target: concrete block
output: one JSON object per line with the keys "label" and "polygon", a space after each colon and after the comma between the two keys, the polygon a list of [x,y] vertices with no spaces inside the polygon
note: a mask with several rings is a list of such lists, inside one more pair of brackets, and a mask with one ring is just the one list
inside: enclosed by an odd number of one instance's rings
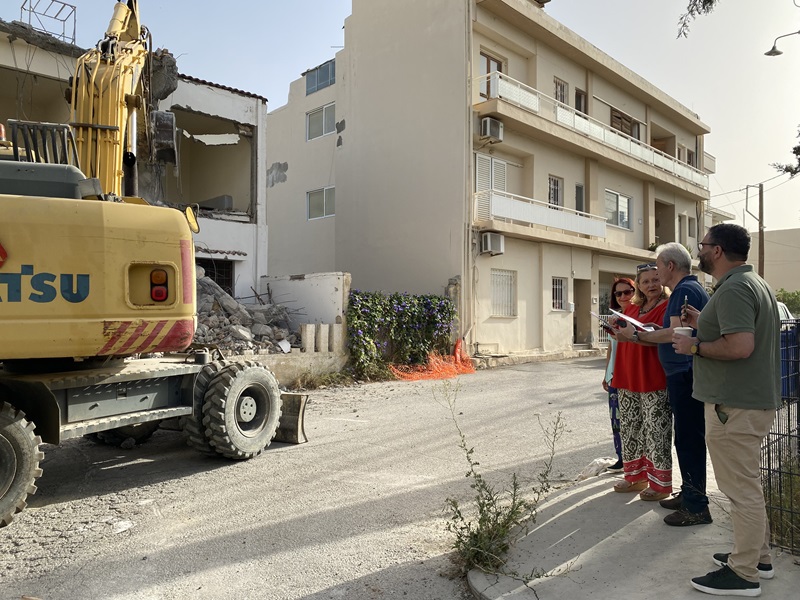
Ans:
{"label": "concrete block", "polygon": [[317,352],[329,352],[329,326],[326,324],[319,324],[316,328],[316,341],[315,346]]}
{"label": "concrete block", "polygon": [[332,352],[339,354],[345,354],[347,351],[347,342],[345,332],[346,332],[344,324],[331,324],[331,335],[332,339],[330,345]]}
{"label": "concrete block", "polygon": [[302,351],[309,353],[315,352],[316,336],[315,332],[316,328],[316,324],[300,324],[301,346]]}

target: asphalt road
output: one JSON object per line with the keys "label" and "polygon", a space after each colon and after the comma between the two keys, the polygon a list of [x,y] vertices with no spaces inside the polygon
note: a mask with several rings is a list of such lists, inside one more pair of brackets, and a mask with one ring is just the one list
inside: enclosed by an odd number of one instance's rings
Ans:
{"label": "asphalt road", "polygon": [[100,446],[83,439],[47,448],[38,492],[10,527],[0,530],[0,599],[19,599],[23,594],[47,600],[266,599],[361,599],[458,600],[472,598],[453,561],[444,505],[449,496],[468,503],[470,495],[467,464],[446,398],[455,394],[455,416],[485,475],[497,486],[505,485],[514,471],[530,490],[548,452],[541,425],[549,426],[559,411],[568,430],[558,443],[553,477],[571,481],[594,458],[613,455],[605,392],[600,388],[604,359],[578,359],[504,367],[463,376],[446,384],[441,381],[375,383],[311,392],[305,419],[309,443],[296,446],[274,443],[263,455],[251,461],[235,462],[203,456],[186,447],[179,432],[161,430],[144,445],[128,450]]}

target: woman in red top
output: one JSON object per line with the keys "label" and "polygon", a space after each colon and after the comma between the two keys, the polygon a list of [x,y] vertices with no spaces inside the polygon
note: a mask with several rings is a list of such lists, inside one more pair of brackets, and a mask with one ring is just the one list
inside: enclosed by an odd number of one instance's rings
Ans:
{"label": "woman in red top", "polygon": [[[624,472],[624,480],[613,487],[616,492],[639,492],[642,500],[655,501],[669,497],[672,490],[672,417],[666,389],[666,377],[659,359],[656,345],[637,342],[619,342],[614,370],[613,387],[618,389]],[[636,295],[623,313],[645,324],[651,323],[659,327],[663,321],[668,295],[658,277],[655,263],[638,266],[636,280]]]}

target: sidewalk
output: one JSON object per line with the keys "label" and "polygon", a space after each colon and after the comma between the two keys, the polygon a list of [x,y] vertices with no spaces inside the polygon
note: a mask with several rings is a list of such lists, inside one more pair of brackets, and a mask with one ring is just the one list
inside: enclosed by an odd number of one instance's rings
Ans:
{"label": "sidewalk", "polygon": [[[625,597],[635,599],[648,597],[675,600],[700,600],[713,597],[695,590],[689,583],[690,579],[719,568],[712,561],[712,553],[730,551],[732,543],[731,523],[727,511],[728,500],[714,486],[713,472],[709,469],[709,495],[714,524],[685,527],[669,527],[661,521],[669,511],[652,502],[641,501],[636,494],[616,494],[611,488],[621,475],[602,474],[574,484],[550,497],[539,508],[537,521],[510,551],[505,570],[529,577],[531,573],[545,574],[527,584],[509,577],[489,576],[475,570],[468,574],[469,585],[476,598],[490,600],[510,598],[516,600],[573,599],[616,600]],[[761,582],[762,597],[784,599],[798,596],[800,583],[800,558],[773,549],[774,579]]]}

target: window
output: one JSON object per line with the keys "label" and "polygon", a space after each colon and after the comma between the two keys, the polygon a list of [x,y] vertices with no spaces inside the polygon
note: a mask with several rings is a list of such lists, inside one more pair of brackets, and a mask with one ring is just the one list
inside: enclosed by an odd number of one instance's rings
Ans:
{"label": "window", "polygon": [[[494,72],[502,73],[502,61],[485,53],[481,52],[480,57],[480,76],[486,76]],[[481,80],[480,96],[487,98],[497,97],[497,80],[491,81],[492,78],[487,77]]]}
{"label": "window", "polygon": [[208,277],[223,289],[227,293],[232,296],[234,295],[234,262],[230,260],[206,258],[195,258],[196,265],[203,268],[207,277]]}
{"label": "window", "polygon": [[316,68],[308,71],[304,74],[306,81],[306,94],[308,95],[331,85],[335,82],[335,60],[330,60]]}
{"label": "window", "polygon": [[584,188],[583,184],[576,184],[575,189],[575,210],[581,212],[586,212],[585,200],[584,193]]}
{"label": "window", "polygon": [[548,180],[548,201],[551,206],[563,206],[563,186],[564,184],[563,179],[555,176],[549,175]]}
{"label": "window", "polygon": [[629,116],[613,108],[611,110],[611,127],[636,139],[639,139],[639,123]]}
{"label": "window", "polygon": [[502,317],[513,317],[517,316],[517,272],[512,270],[491,269],[491,273],[492,315]]}
{"label": "window", "polygon": [[575,110],[588,115],[588,100],[587,93],[581,90],[577,89],[575,91]]}
{"label": "window", "polygon": [[558,101],[565,104],[569,104],[568,98],[569,96],[569,86],[567,82],[560,79],[554,76],[554,98]]}
{"label": "window", "polygon": [[323,107],[307,113],[307,141],[335,132],[335,104],[332,103]]}
{"label": "window", "polygon": [[630,203],[630,198],[609,190],[605,190],[605,206],[607,222],[610,224],[625,228],[630,229],[629,217]]}
{"label": "window", "polygon": [[688,233],[689,237],[693,238],[697,238],[697,219],[693,217],[689,217],[688,224]]}
{"label": "window", "polygon": [[311,220],[335,215],[335,187],[329,187],[323,189],[315,190],[307,193],[307,219]]}
{"label": "window", "polygon": [[553,310],[566,310],[567,304],[567,300],[566,296],[567,290],[567,282],[566,278],[556,277],[552,277],[552,306]]}
{"label": "window", "polygon": [[506,183],[507,163],[502,160],[494,158],[484,154],[476,153],[476,167],[475,172],[476,176],[475,187],[475,193],[490,190],[506,191]]}
{"label": "window", "polygon": [[687,149],[687,159],[686,161],[690,166],[697,167],[696,160],[696,155],[694,151],[690,150]]}

